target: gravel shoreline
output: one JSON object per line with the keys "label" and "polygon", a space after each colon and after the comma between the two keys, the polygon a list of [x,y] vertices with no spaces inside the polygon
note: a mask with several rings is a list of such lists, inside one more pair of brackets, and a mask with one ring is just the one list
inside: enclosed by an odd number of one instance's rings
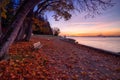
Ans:
{"label": "gravel shoreline", "polygon": [[77,46],[82,46],[87,48],[92,49],[98,52],[100,52],[104,54],[110,55],[118,57],[120,57],[120,53],[117,53],[105,50],[93,47],[81,44],[79,44],[76,40],[69,38],[60,38],[60,40],[73,44]]}
{"label": "gravel shoreline", "polygon": [[86,46],[79,44],[72,39],[68,39],[60,37],[46,36],[38,36],[40,37],[36,39],[40,39],[41,43],[46,45],[43,45],[43,48],[41,48],[41,52],[43,49],[43,53],[44,53],[49,57],[50,61],[50,66],[60,70],[59,76],[63,74],[62,73],[68,77],[69,78],[65,80],[71,80],[75,79],[76,80],[119,80],[120,78],[120,57],[118,55],[112,54],[111,56],[111,52],[101,50]]}

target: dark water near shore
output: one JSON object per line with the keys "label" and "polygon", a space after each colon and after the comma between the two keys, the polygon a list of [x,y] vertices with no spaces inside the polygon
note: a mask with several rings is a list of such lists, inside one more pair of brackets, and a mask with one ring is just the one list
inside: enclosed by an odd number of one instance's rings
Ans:
{"label": "dark water near shore", "polygon": [[120,37],[67,37],[70,38],[74,39],[81,44],[93,47],[105,50],[118,53],[119,51],[120,53]]}

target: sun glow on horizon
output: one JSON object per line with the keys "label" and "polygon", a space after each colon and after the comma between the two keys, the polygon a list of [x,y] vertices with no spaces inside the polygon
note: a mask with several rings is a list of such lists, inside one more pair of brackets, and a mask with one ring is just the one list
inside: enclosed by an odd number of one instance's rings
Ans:
{"label": "sun glow on horizon", "polygon": [[100,35],[107,36],[120,36],[120,29],[116,29],[108,30],[100,31],[102,30],[92,31],[87,30],[89,31],[83,31],[81,30],[78,32],[73,29],[73,31],[71,31],[61,32],[60,35],[62,36],[66,35],[67,36],[96,36]]}
{"label": "sun glow on horizon", "polygon": [[71,23],[66,25],[69,26],[68,29],[64,29],[61,31],[61,35],[76,36],[96,36],[101,34],[105,36],[120,36],[120,28],[119,24],[120,26],[120,21],[116,21],[112,22],[90,22],[86,23],[88,22],[84,23],[80,22],[82,23]]}
{"label": "sun glow on horizon", "polygon": [[83,14],[78,14],[80,13],[76,14],[78,15],[72,14],[72,18],[70,20],[66,21],[63,20],[63,19],[59,21],[55,21],[52,17],[49,17],[49,21],[50,21],[52,27],[56,27],[60,28],[61,33],[59,34],[63,36],[65,35],[68,36],[95,36],[99,35],[110,36],[120,36],[120,9],[119,11],[120,7],[120,0],[114,0],[116,4],[115,6],[109,9],[102,13],[102,15],[99,15],[94,18],[86,19],[85,19]]}

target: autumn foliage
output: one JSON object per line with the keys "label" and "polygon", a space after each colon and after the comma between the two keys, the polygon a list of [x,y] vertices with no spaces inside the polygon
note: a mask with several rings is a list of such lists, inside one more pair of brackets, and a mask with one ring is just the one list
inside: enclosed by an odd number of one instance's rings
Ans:
{"label": "autumn foliage", "polygon": [[[17,79],[22,80],[52,80],[58,78],[56,79],[61,78],[66,79],[65,75],[58,70],[53,67],[49,66],[49,61],[50,61],[47,56],[46,56],[42,50],[34,50],[33,45],[33,43],[37,42],[39,40],[33,40],[29,42],[22,42],[14,43],[10,48],[10,59],[11,60],[7,61],[4,60],[0,62],[0,79],[5,80],[19,80]],[[62,75],[60,76],[56,76],[56,75],[60,74]],[[47,47],[46,43],[44,48],[46,48]]]}
{"label": "autumn foliage", "polygon": [[47,35],[53,35],[53,34],[50,24],[44,17],[40,16],[39,18],[33,18],[33,24],[32,29],[34,34],[38,34]]}

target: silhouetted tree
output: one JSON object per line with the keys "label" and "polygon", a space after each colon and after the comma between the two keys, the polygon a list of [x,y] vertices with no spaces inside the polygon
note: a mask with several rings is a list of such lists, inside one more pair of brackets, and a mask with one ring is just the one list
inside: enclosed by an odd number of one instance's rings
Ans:
{"label": "silhouetted tree", "polygon": [[54,36],[58,36],[60,33],[60,29],[56,27],[55,27],[52,29],[53,33]]}

